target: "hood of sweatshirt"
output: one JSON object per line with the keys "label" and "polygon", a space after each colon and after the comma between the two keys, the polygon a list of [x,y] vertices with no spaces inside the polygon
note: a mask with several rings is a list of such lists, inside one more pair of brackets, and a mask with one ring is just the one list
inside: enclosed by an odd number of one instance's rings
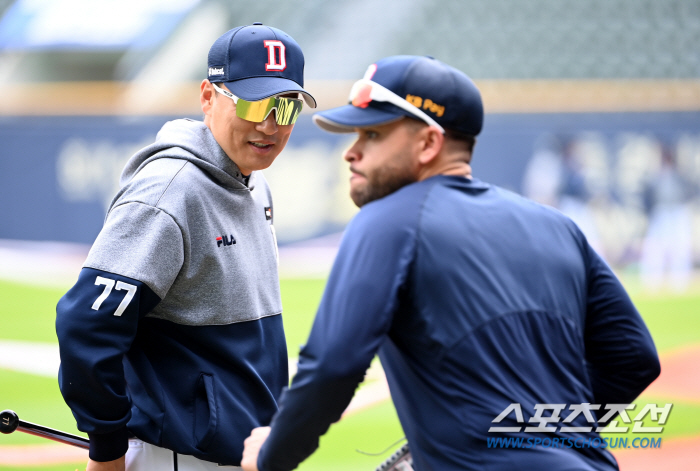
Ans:
{"label": "hood of sweatshirt", "polygon": [[[229,158],[215,139],[209,128],[201,121],[186,119],[177,119],[166,123],[157,134],[155,142],[134,154],[127,163],[120,177],[120,187],[124,187],[149,163],[160,158],[182,159],[191,162],[209,175],[219,184],[225,187],[236,189],[246,188],[245,179],[237,165]],[[253,190],[256,171],[250,177],[247,188]]]}

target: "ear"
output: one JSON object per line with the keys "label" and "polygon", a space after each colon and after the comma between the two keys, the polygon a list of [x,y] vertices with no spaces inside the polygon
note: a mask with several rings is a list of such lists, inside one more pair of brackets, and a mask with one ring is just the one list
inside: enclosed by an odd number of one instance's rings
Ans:
{"label": "ear", "polygon": [[200,102],[202,111],[205,115],[208,115],[213,105],[213,102],[215,98],[215,91],[211,83],[208,79],[204,79],[200,86]]}
{"label": "ear", "polygon": [[419,158],[419,162],[423,165],[429,165],[440,153],[444,143],[444,135],[439,129],[433,126],[429,126],[422,128],[421,133]]}

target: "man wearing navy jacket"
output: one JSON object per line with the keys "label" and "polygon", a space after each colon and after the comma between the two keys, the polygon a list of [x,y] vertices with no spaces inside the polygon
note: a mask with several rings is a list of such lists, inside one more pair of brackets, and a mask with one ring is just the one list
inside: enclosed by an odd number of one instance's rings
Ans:
{"label": "man wearing navy jacket", "polygon": [[[293,469],[316,449],[319,438],[342,414],[375,354],[381,359],[416,470],[617,470],[613,456],[603,448],[579,446],[533,447],[520,449],[488,448],[487,437],[559,438],[558,443],[591,443],[606,416],[605,404],[625,404],[634,400],[659,374],[660,366],[651,335],[620,282],[571,220],[556,211],[472,177],[470,165],[475,138],[482,130],[483,108],[479,90],[465,74],[430,57],[392,56],[374,63],[351,91],[350,104],[314,115],[315,124],[331,132],[357,132],[357,139],[344,156],[351,168],[351,199],[362,208],[346,229],[307,343],[301,351],[298,373],[280,400],[280,409],[269,427],[255,429],[247,440],[242,465],[245,470],[280,471]],[[570,411],[588,409],[567,423],[552,423],[548,406],[565,419]],[[526,426],[549,429],[525,433]]]}

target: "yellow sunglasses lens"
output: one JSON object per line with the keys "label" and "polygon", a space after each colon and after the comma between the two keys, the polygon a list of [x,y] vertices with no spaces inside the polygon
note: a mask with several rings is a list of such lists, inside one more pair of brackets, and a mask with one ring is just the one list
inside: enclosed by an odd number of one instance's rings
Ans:
{"label": "yellow sunglasses lens", "polygon": [[284,125],[294,124],[300,113],[304,103],[298,99],[279,97],[271,97],[258,101],[250,102],[239,98],[236,107],[236,112],[237,116],[243,119],[254,122],[260,122],[264,121],[272,110],[276,110],[275,116],[277,124]]}
{"label": "yellow sunglasses lens", "polygon": [[278,124],[282,125],[295,123],[303,107],[303,102],[298,99],[287,98],[281,97],[283,98],[277,98],[276,120]]}

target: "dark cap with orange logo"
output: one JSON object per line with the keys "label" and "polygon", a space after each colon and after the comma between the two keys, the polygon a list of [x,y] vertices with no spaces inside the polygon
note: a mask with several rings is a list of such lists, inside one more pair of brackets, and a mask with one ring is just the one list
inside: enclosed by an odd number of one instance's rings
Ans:
{"label": "dark cap with orange logo", "polygon": [[386,124],[406,116],[425,121],[429,124],[437,124],[443,128],[474,136],[481,132],[484,114],[481,94],[472,80],[464,73],[432,57],[400,55],[384,58],[369,67],[363,79],[357,82],[352,89],[348,105],[316,113],[313,117],[314,122],[324,130],[343,133],[352,132],[357,128]]}

